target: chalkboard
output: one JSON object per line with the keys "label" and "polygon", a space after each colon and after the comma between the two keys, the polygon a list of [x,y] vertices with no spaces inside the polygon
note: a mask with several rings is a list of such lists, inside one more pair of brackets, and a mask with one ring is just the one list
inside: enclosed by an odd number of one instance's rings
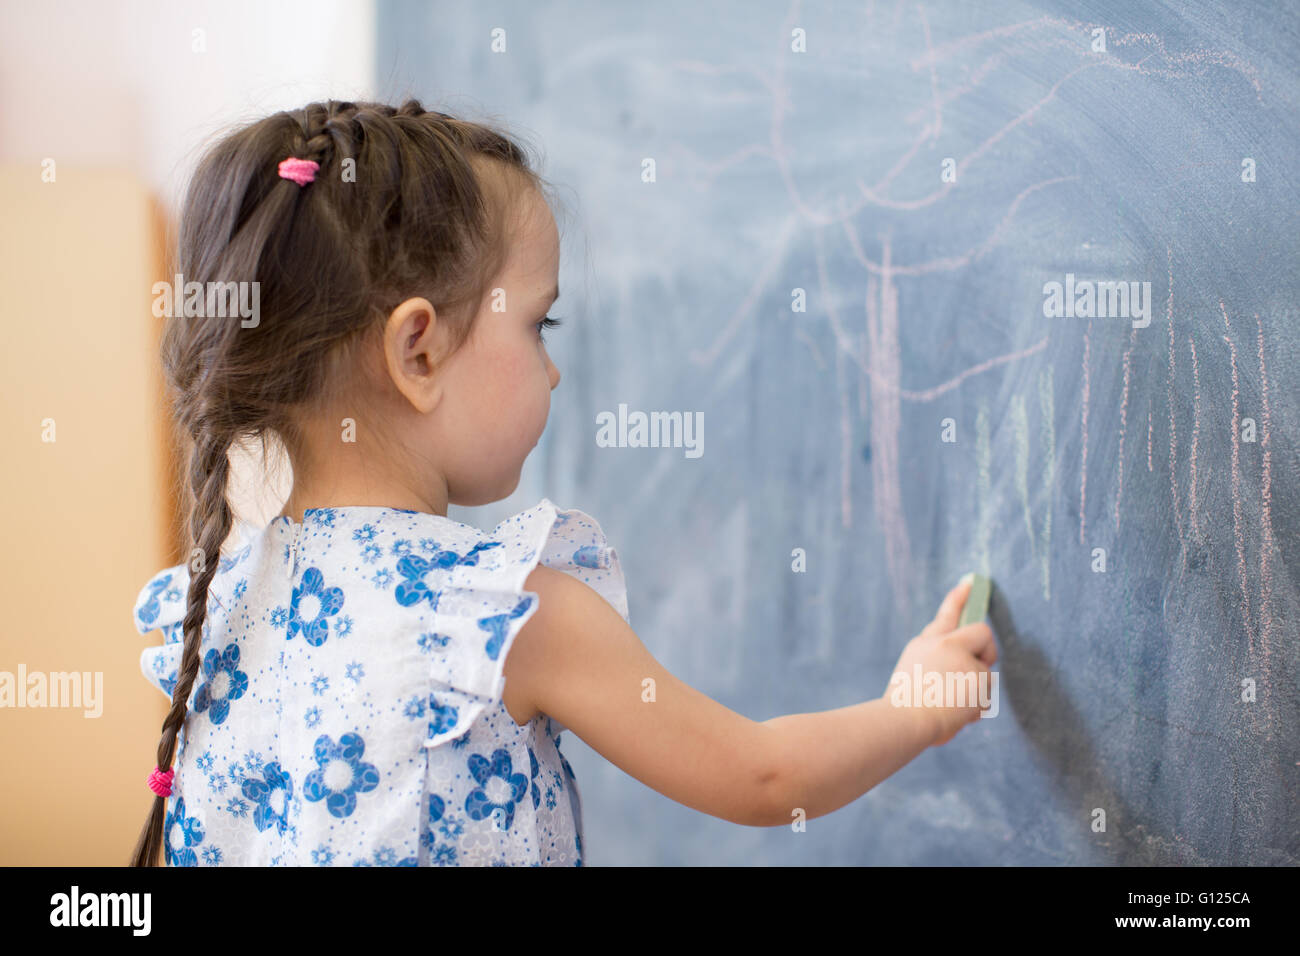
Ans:
{"label": "chalkboard", "polygon": [[[1289,5],[1091,3],[663,3],[380,4],[377,89],[504,122],[542,152],[546,177],[563,188],[561,297],[551,352],[562,372],[547,431],[515,496],[488,508],[452,510],[485,528],[543,495],[596,516],[624,562],[632,623],[656,659],[694,687],[755,720],[846,706],[883,693],[900,650],[966,570],[993,577],[990,619],[1000,644],[1000,712],[925,753],[858,801],[796,829],[739,827],[672,803],[565,735],[583,797],[589,864],[1300,864],[1299,632],[1300,388],[1299,20]],[[597,416],[639,411],[699,416],[699,450],[598,444]]]}

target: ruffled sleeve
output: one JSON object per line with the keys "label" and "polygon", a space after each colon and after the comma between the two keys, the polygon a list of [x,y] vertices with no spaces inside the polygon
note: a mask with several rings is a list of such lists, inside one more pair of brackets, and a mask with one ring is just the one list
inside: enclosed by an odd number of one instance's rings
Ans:
{"label": "ruffled sleeve", "polygon": [[[143,635],[160,629],[164,636],[164,644],[147,648],[140,654],[141,669],[146,679],[170,699],[176,683],[183,647],[183,626],[190,580],[188,565],[182,564],[161,570],[149,580],[138,594],[133,611],[133,617],[137,630]],[[213,601],[213,596],[220,593],[224,576],[247,559],[252,545],[246,541],[248,530],[242,523],[237,530],[237,546],[220,560],[218,572],[209,588],[209,618],[204,619],[203,634],[210,633],[209,620],[220,599]]]}
{"label": "ruffled sleeve", "polygon": [[[430,619],[437,629],[420,637],[433,652],[432,673],[435,688],[430,706],[434,714],[424,746],[433,747],[462,735],[486,707],[500,701],[504,690],[504,664],[516,637],[538,608],[539,594],[523,589],[527,577],[539,563],[570,574],[592,587],[627,621],[627,592],[618,552],[609,545],[597,521],[579,510],[558,508],[547,498],[537,505],[502,522],[455,558],[436,591],[408,588],[399,599],[424,600],[435,609]],[[398,567],[408,585],[419,566]]]}
{"label": "ruffled sleeve", "polygon": [[188,569],[184,564],[161,570],[142,588],[136,600],[133,615],[137,629],[143,635],[160,629],[164,636],[164,644],[147,648],[141,653],[140,662],[142,672],[146,679],[170,699],[176,683],[183,646],[182,626],[189,583]]}

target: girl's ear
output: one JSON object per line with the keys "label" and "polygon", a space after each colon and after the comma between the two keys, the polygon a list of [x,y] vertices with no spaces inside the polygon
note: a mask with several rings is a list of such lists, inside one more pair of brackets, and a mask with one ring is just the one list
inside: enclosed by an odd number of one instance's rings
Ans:
{"label": "girl's ear", "polygon": [[414,297],[399,304],[390,314],[385,327],[383,347],[388,373],[398,389],[421,414],[431,411],[441,399],[441,388],[434,370],[447,345],[448,333],[445,322],[440,321],[432,304],[424,297]]}

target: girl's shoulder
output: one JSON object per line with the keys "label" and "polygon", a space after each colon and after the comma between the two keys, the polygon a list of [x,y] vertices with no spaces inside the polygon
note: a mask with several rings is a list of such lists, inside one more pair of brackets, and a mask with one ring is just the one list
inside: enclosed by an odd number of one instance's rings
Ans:
{"label": "girl's shoulder", "polygon": [[[515,637],[535,611],[539,595],[524,588],[527,577],[539,563],[561,570],[590,585],[627,620],[627,592],[618,554],[592,516],[576,509],[560,508],[545,497],[537,505],[508,517],[489,532],[439,515],[382,507],[308,508],[301,524],[279,517],[261,529],[246,529],[226,550],[210,586],[204,640],[217,627],[222,651],[261,633],[291,640],[299,635],[314,648],[324,648],[356,626],[383,633],[394,646],[404,646],[407,638],[444,684],[476,701],[501,698],[504,662]],[[184,563],[160,571],[142,586],[135,603],[134,618],[140,634],[162,629],[165,645],[147,650],[141,661],[146,678],[166,694],[179,657],[191,570]]]}

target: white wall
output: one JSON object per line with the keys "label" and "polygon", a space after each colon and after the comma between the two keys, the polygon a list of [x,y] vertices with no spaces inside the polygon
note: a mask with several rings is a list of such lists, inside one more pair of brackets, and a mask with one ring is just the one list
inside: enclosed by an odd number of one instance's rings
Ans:
{"label": "white wall", "polygon": [[[125,167],[139,177],[174,220],[189,175],[203,147],[222,127],[318,99],[372,98],[376,12],[373,0],[187,2],[183,0],[130,0],[126,2],[45,0],[24,5],[6,4],[0,12],[0,161],[30,164],[35,177],[47,156],[59,164]],[[237,510],[254,522],[273,516],[288,491],[287,482],[269,490],[255,487],[251,468],[236,458],[232,497]],[[196,30],[202,30],[203,51],[196,50]]]}

